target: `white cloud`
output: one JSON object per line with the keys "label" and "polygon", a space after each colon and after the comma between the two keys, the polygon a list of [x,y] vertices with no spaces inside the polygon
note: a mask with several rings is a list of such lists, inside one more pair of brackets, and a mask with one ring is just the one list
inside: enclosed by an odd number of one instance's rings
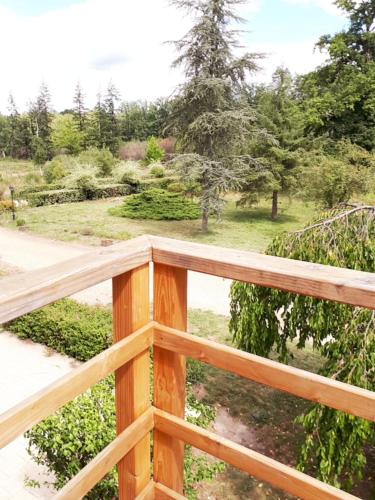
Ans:
{"label": "white cloud", "polygon": [[[190,19],[170,6],[167,0],[87,0],[82,3],[63,9],[31,17],[20,16],[8,9],[0,7],[0,16],[2,27],[0,31],[0,45],[3,49],[1,57],[0,110],[6,110],[8,94],[12,91],[20,109],[25,109],[28,101],[36,96],[42,79],[49,85],[55,108],[60,110],[71,106],[74,88],[79,79],[87,96],[87,104],[92,107],[98,90],[104,91],[111,78],[125,100],[150,99],[170,95],[182,78],[180,72],[169,67],[176,55],[172,46],[163,42],[180,38],[188,28]],[[273,54],[262,64],[267,68],[262,75],[266,79],[277,64],[284,63],[297,72],[308,70],[321,61],[321,56],[312,54],[313,42],[295,44],[249,46],[250,51],[260,50]],[[250,19],[261,6],[264,0],[253,0],[241,8],[241,15]]]}

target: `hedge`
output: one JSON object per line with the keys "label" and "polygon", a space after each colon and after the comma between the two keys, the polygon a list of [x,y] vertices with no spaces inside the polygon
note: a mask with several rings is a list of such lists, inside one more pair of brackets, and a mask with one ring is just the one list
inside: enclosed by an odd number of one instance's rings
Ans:
{"label": "hedge", "polygon": [[[30,193],[26,195],[26,199],[28,200],[30,205],[35,207],[58,204],[85,201],[87,198],[83,192],[77,189],[61,189],[59,190],[54,190]],[[114,197],[125,196],[135,192],[134,186],[119,184],[112,185],[94,187],[90,193],[90,199],[92,200],[108,198]]]}
{"label": "hedge", "polygon": [[112,342],[112,315],[109,309],[81,304],[69,299],[64,299],[23,316],[7,324],[6,328],[22,339],[29,339],[47,346],[59,352],[73,357],[80,361],[87,361],[110,346]]}

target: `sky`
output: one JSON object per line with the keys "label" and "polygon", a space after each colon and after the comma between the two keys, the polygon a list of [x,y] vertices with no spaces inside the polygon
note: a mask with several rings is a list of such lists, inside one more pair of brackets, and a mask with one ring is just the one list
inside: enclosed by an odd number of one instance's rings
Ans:
{"label": "sky", "polygon": [[[85,91],[87,106],[94,105],[98,92],[104,93],[110,81],[114,83],[124,100],[153,100],[159,97],[168,97],[183,79],[182,73],[169,67],[176,55],[173,46],[164,42],[181,38],[188,29],[191,21],[187,15],[170,6],[167,0],[0,0],[0,44],[1,50],[0,65],[0,111],[6,112],[8,96],[12,93],[20,110],[25,110],[29,101],[34,99],[43,80],[47,84],[51,93],[54,108],[59,111],[72,107],[74,89],[78,80]],[[322,34],[339,32],[348,22],[331,0],[250,0],[239,9],[247,23],[242,27],[248,31],[241,38],[245,50],[266,53],[267,57],[261,62],[262,70],[253,77],[255,81],[269,81],[274,70],[280,65],[286,66],[294,73],[304,73],[324,62],[326,56],[314,50],[314,45]]]}

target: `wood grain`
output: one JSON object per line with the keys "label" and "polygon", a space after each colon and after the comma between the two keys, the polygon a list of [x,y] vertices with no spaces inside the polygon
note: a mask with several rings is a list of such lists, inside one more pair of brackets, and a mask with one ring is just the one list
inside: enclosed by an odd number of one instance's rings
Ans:
{"label": "wood grain", "polygon": [[154,345],[164,348],[173,352],[177,352],[200,361],[231,372],[251,380],[268,386],[351,414],[375,422],[375,392],[363,389],[273,361],[204,339],[161,325],[156,325],[154,331]]}
{"label": "wood grain", "polygon": [[155,428],[187,443],[222,460],[260,480],[265,481],[287,492],[307,500],[334,500],[351,500],[358,498],[351,495],[306,475],[263,455],[194,425],[190,424],[179,418],[155,408],[154,418]]}
{"label": "wood grain", "polygon": [[339,268],[260,254],[206,245],[151,236],[153,262],[162,264],[246,282],[318,298],[332,300],[343,303],[375,309],[375,274]]}
{"label": "wood grain", "polygon": [[[118,342],[132,334],[136,330],[150,321],[149,287],[149,263],[138,268],[121,275],[113,279],[113,323],[114,341]],[[127,427],[150,407],[150,357],[147,349],[116,370],[115,377],[116,414],[117,430],[118,434],[122,433]],[[148,435],[118,463],[119,483],[119,499],[134,499],[146,487],[150,480],[151,466],[150,436]]]}
{"label": "wood grain", "polygon": [[150,482],[148,484],[142,491],[135,499],[136,500],[154,500],[155,496],[155,486],[153,480],[150,480]]}
{"label": "wood grain", "polygon": [[186,497],[174,491],[160,483],[155,483],[154,486],[154,495],[155,500],[186,500]]}
{"label": "wood grain", "polygon": [[[154,319],[162,324],[175,327],[181,330],[186,330],[187,324],[187,270],[156,264],[154,268]],[[185,407],[185,380],[186,362],[185,357],[180,354],[158,347],[154,347],[154,405],[159,408],[183,418]],[[183,473],[184,447],[183,443],[157,430],[154,434],[154,480],[182,495],[183,489]]]}
{"label": "wood grain", "polygon": [[2,279],[0,290],[0,324],[1,324],[62,298],[66,297],[147,263],[151,260],[151,245],[147,235],[133,240],[90,252],[84,255],[41,269]]}
{"label": "wood grain", "polygon": [[53,497],[57,500],[76,500],[83,497],[117,464],[122,457],[127,456],[140,440],[149,434],[153,427],[153,409],[149,408],[144,414],[140,416],[128,427],[120,434],[88,464]]}
{"label": "wood grain", "polygon": [[153,342],[153,334],[152,327],[146,325],[135,333],[113,346],[45,388],[25,400],[0,416],[0,449],[8,444],[18,436],[23,433],[84,391],[107,376],[135,356],[145,351]]}

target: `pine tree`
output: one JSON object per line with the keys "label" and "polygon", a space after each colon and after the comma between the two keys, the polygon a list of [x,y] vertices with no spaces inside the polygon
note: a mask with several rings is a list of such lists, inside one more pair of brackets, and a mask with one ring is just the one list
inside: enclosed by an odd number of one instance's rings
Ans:
{"label": "pine tree", "polygon": [[37,156],[37,163],[39,164],[51,158],[52,156],[51,131],[51,121],[52,117],[50,111],[50,102],[51,100],[49,91],[47,85],[43,82],[40,88],[39,94],[35,102],[30,104],[29,114],[31,129],[34,137],[33,140],[33,156]]}
{"label": "pine tree", "polygon": [[256,60],[260,55],[247,53],[239,57],[234,56],[234,52],[238,47],[238,31],[230,29],[230,24],[242,20],[232,11],[243,0],[173,0],[172,4],[193,14],[196,21],[190,31],[180,40],[175,45],[180,54],[173,66],[183,66],[187,82],[181,86],[174,102],[169,126],[177,135],[180,154],[174,161],[184,179],[200,184],[200,191],[202,215],[202,230],[207,232],[209,215],[213,213],[220,213],[223,201],[222,193],[239,185],[245,171],[257,167],[257,162],[249,155],[239,155],[241,145],[252,133],[256,132],[254,125],[254,112],[241,96],[246,76],[257,69]]}
{"label": "pine tree", "polygon": [[116,107],[119,100],[120,100],[120,96],[118,91],[112,82],[110,82],[107,89],[107,92],[104,99],[105,123],[103,132],[104,136],[105,147],[108,147],[113,154],[116,154],[118,149],[119,134],[119,130],[118,123],[116,115]]}
{"label": "pine tree", "polygon": [[82,88],[79,81],[76,86],[73,100],[74,104],[74,116],[78,124],[78,128],[81,133],[85,134],[86,116],[86,110],[84,102],[85,96],[83,92]]}

